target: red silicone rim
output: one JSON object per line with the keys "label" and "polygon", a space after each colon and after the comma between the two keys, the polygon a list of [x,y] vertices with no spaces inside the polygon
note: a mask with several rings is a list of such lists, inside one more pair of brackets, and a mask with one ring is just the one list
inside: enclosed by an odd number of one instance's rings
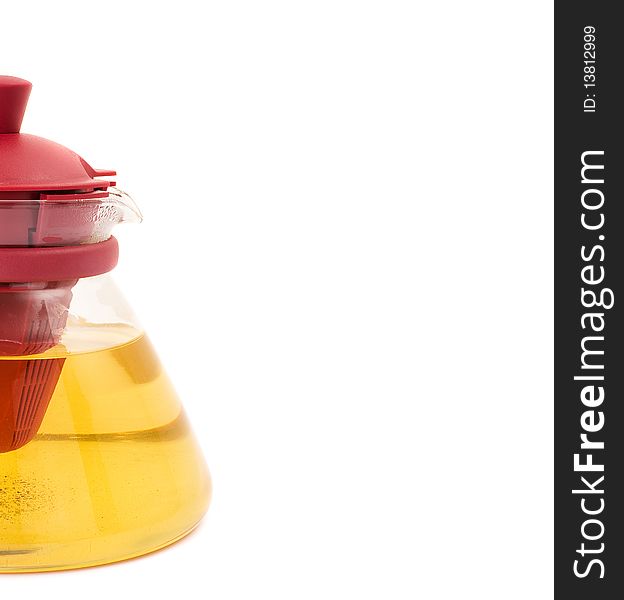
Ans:
{"label": "red silicone rim", "polygon": [[119,252],[117,239],[113,237],[100,243],[75,246],[47,247],[0,248],[0,282],[7,283],[40,282],[69,280],[98,275],[111,271],[117,265]]}

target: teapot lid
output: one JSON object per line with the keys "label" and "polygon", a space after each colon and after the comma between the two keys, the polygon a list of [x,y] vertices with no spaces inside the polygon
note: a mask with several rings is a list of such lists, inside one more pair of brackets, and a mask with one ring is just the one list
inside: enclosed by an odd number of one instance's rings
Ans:
{"label": "teapot lid", "polygon": [[26,192],[72,190],[83,192],[102,190],[114,185],[114,181],[95,178],[116,175],[115,171],[94,169],[76,153],[61,145],[40,137],[19,133],[32,86],[30,82],[14,77],[0,76],[0,192]]}

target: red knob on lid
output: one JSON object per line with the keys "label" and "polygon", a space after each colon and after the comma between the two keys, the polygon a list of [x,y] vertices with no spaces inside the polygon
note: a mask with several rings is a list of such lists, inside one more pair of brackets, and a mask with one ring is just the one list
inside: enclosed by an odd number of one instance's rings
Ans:
{"label": "red knob on lid", "polygon": [[25,80],[19,78],[7,76],[0,76],[0,134],[19,133],[25,111],[32,87],[31,83]]}

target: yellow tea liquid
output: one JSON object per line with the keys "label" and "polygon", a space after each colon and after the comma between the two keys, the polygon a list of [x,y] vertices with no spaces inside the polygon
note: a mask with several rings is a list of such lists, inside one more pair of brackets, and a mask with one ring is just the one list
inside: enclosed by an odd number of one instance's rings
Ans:
{"label": "yellow tea liquid", "polygon": [[70,327],[71,353],[60,345],[42,355],[25,357],[0,357],[0,360],[42,360],[66,357],[62,372],[40,428],[34,439],[18,450],[0,454],[0,572],[45,571],[89,566],[131,558],[168,545],[192,530],[206,511],[211,495],[210,479],[201,454],[178,399],[147,338],[124,325],[90,326]]}

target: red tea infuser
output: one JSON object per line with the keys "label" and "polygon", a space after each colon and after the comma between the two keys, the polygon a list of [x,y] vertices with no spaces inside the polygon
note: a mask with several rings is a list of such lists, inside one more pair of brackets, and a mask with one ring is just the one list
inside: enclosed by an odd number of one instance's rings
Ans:
{"label": "red tea infuser", "polygon": [[43,354],[61,342],[72,297],[72,289],[79,279],[108,272],[116,265],[118,253],[117,241],[110,235],[112,227],[137,211],[127,196],[113,187],[115,171],[94,169],[81,157],[65,147],[40,137],[19,133],[32,85],[19,78],[0,76],[0,356],[17,358],[0,362],[0,453],[16,450],[31,440],[39,428],[63,367],[64,358],[19,358]]}

